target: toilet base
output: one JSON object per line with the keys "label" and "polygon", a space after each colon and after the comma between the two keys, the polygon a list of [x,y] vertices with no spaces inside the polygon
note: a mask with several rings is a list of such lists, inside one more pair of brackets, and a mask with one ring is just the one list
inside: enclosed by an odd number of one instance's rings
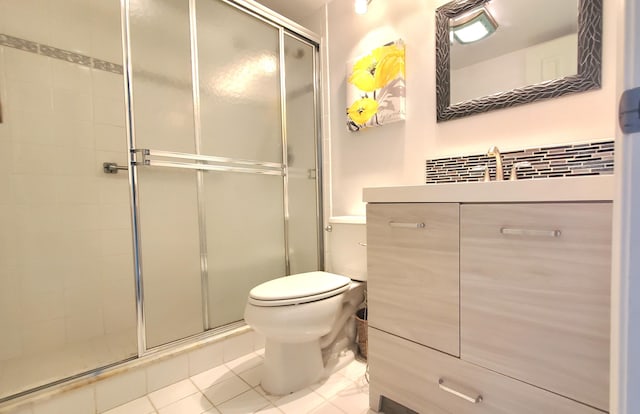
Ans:
{"label": "toilet base", "polygon": [[268,394],[277,395],[286,395],[304,388],[318,381],[324,373],[324,367],[319,340],[301,343],[278,343],[267,338],[265,346],[265,361],[263,375],[261,383],[262,387]]}

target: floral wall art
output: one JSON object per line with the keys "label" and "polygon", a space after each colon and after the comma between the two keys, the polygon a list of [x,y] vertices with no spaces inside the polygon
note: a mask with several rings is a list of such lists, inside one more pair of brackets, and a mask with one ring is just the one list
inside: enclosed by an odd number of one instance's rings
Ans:
{"label": "floral wall art", "polygon": [[350,63],[348,68],[347,103],[347,125],[350,131],[357,131],[364,128],[372,127],[403,120],[405,119],[405,47],[402,40],[397,40],[375,49],[365,56],[361,57]]}

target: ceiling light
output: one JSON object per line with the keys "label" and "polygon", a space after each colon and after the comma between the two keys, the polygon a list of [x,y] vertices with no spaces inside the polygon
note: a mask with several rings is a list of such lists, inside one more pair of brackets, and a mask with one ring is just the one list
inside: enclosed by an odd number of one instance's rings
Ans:
{"label": "ceiling light", "polygon": [[372,0],[355,0],[355,12],[358,14],[363,15],[361,14],[366,14],[368,10],[368,6],[371,1]]}
{"label": "ceiling light", "polygon": [[475,42],[485,38],[495,32],[498,27],[498,24],[491,14],[485,7],[481,7],[462,16],[451,20],[450,25],[453,36],[459,43],[464,44]]}

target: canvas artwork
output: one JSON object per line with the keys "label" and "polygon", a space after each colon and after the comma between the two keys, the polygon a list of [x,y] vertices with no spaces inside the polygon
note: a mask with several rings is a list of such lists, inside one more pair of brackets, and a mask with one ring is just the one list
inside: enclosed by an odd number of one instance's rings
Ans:
{"label": "canvas artwork", "polygon": [[405,119],[405,47],[402,40],[397,40],[372,50],[368,55],[359,58],[349,64],[347,73],[349,74],[347,88],[347,125],[350,131],[357,131],[364,128],[373,127],[403,120]]}

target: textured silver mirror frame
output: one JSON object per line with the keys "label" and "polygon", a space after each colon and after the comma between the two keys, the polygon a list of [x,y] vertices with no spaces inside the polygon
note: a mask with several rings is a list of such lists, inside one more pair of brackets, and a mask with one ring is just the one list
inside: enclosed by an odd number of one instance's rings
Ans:
{"label": "textured silver mirror frame", "polygon": [[437,122],[445,121],[498,109],[511,107],[540,100],[553,98],[569,94],[601,88],[602,36],[602,0],[578,0],[578,73],[575,75],[518,88],[512,90],[450,105],[450,50],[449,19],[483,4],[489,0],[455,0],[436,9],[436,84]]}

